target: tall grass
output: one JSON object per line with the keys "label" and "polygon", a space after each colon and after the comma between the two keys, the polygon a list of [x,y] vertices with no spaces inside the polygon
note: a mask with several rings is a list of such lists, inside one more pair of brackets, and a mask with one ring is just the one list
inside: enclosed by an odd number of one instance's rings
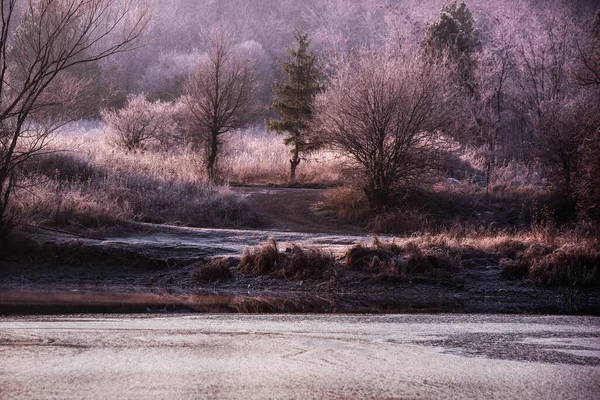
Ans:
{"label": "tall grass", "polygon": [[218,227],[253,227],[261,224],[258,217],[249,210],[246,204],[232,193],[228,187],[219,187],[208,184],[202,166],[201,159],[191,150],[179,148],[164,152],[125,152],[111,147],[105,139],[105,134],[102,125],[89,127],[84,125],[70,127],[56,136],[45,154],[33,160],[28,164],[14,199],[13,208],[22,215],[22,220],[29,223],[78,226],[89,229],[97,229],[131,220],[149,222]]}
{"label": "tall grass", "polygon": [[[222,173],[224,178],[232,183],[251,184],[285,184],[289,183],[290,165],[290,147],[283,145],[283,136],[267,133],[263,129],[258,127],[230,133],[225,143],[223,158],[221,164]],[[327,150],[320,150],[304,158],[298,167],[296,178],[298,184],[314,185],[315,184],[329,186],[339,184],[340,182],[344,157],[335,152]]]}

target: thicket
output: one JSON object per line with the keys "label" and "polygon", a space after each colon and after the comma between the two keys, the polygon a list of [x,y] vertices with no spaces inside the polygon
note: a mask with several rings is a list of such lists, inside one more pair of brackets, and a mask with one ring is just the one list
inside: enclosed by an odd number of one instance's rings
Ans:
{"label": "thicket", "polygon": [[[265,10],[265,4],[255,5],[243,1],[221,6],[223,10],[237,9],[248,17],[242,24],[215,11],[214,5],[187,1],[169,3],[154,19],[132,7],[123,9],[114,0],[74,1],[87,18],[64,17],[61,1],[28,0],[25,8],[12,1],[6,2],[6,15],[15,18],[3,20],[1,56],[5,63],[0,120],[0,231],[5,230],[23,207],[12,195],[33,182],[31,168],[36,156],[44,154],[54,131],[92,107],[83,100],[91,93],[100,96],[95,107],[106,123],[106,137],[126,158],[130,152],[190,157],[198,181],[223,182],[235,175],[246,180],[300,181],[309,175],[312,183],[318,182],[317,173],[301,171],[315,167],[300,162],[317,143],[330,161],[320,170],[331,174],[335,162],[339,170],[326,182],[346,184],[342,191],[355,197],[351,202],[337,198],[340,207],[356,207],[355,214],[373,214],[372,226],[396,225],[395,220],[414,217],[414,225],[427,226],[427,213],[397,211],[423,193],[450,191],[486,201],[482,195],[520,196],[537,191],[538,195],[557,194],[585,221],[598,221],[598,141],[600,122],[600,70],[599,31],[600,17],[589,2],[502,2],[501,6],[475,0],[471,2],[423,2],[418,6],[382,0],[334,2],[303,1],[286,10],[273,2],[271,18],[265,20],[272,42],[252,18]],[[244,152],[240,131],[270,118],[270,129],[288,134],[286,142],[292,146],[290,177],[278,170],[275,178],[254,178],[267,172],[242,174],[232,171],[233,152]],[[184,32],[185,24],[167,30],[169,18],[176,14],[185,22],[191,9],[205,28],[193,40]],[[131,25],[119,26],[119,33],[128,32],[124,39],[111,28],[105,42],[99,33],[115,15],[106,10],[118,10]],[[264,148],[253,157],[268,162],[270,149]],[[145,28],[150,46],[136,46]],[[302,34],[292,29],[299,15],[303,17]],[[297,45],[283,57],[291,38]]]}

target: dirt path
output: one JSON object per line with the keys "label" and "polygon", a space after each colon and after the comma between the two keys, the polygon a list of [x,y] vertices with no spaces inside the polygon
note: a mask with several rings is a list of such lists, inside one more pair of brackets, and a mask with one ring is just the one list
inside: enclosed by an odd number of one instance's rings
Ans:
{"label": "dirt path", "polygon": [[255,186],[232,186],[231,190],[245,199],[253,210],[267,218],[270,222],[270,229],[299,232],[341,234],[357,235],[364,234],[364,230],[359,227],[342,223],[318,208],[326,189]]}

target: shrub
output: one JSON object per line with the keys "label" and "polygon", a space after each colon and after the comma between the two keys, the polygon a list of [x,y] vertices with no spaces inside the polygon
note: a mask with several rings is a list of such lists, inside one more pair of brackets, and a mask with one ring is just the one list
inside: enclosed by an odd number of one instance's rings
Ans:
{"label": "shrub", "polygon": [[128,97],[125,107],[119,110],[102,110],[101,115],[107,125],[107,140],[114,146],[129,151],[143,150],[153,147],[167,147],[169,143],[173,141],[177,131],[177,125],[174,119],[175,109],[172,104],[159,101],[151,102],[147,100],[144,95],[133,95]]}
{"label": "shrub", "polygon": [[200,265],[195,275],[195,279],[199,282],[212,282],[231,279],[232,276],[230,268],[228,259],[224,258],[211,258],[208,262]]}
{"label": "shrub", "polygon": [[577,284],[585,286],[600,284],[600,252],[598,248],[585,243],[566,244],[546,255],[532,260],[530,270],[531,277],[539,283],[549,285],[572,284]]}
{"label": "shrub", "polygon": [[260,245],[254,248],[245,250],[242,255],[239,266],[239,270],[243,273],[258,275],[277,275],[289,278],[324,278],[332,273],[335,265],[335,259],[333,255],[316,248],[308,249],[303,249],[296,245],[293,245],[282,253],[279,253],[277,244],[274,238],[270,238],[267,242]]}
{"label": "shrub", "polygon": [[335,148],[351,156],[353,169],[370,206],[375,209],[387,206],[398,188],[420,186],[437,170],[442,146],[439,130],[446,127],[456,115],[451,115],[449,104],[444,102],[449,99],[448,84],[440,85],[444,72],[435,64],[423,62],[408,55],[391,61],[388,53],[364,55],[360,61],[343,66],[326,91],[317,97],[315,103],[315,126],[320,137]]}
{"label": "shrub", "polygon": [[274,238],[270,238],[267,242],[251,249],[245,249],[240,260],[239,267],[240,272],[249,274],[262,275],[266,275],[275,271],[279,266],[279,253],[277,244]]}
{"label": "shrub", "polygon": [[331,253],[327,253],[320,249],[315,248],[307,249],[303,249],[296,245],[292,245],[292,247],[287,249],[283,255],[283,272],[286,277],[304,278],[323,278],[332,273],[335,265],[335,258]]}

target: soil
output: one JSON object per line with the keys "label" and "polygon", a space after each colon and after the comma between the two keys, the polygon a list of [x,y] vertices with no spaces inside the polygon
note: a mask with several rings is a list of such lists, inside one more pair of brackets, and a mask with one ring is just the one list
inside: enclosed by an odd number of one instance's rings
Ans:
{"label": "soil", "polygon": [[[356,243],[373,241],[371,237],[358,227],[342,224],[318,210],[324,189],[261,187],[233,187],[232,191],[246,198],[251,208],[269,221],[269,229],[251,230],[202,229],[137,223],[127,234],[104,237],[83,237],[55,231],[33,230],[23,233],[22,241],[16,241],[8,252],[0,253],[0,314],[102,312],[184,311],[209,312],[438,312],[600,314],[600,290],[595,288],[561,287],[540,287],[528,281],[509,281],[501,278],[499,266],[484,260],[470,259],[455,275],[434,278],[419,274],[391,280],[373,273],[349,270],[343,267],[345,250]],[[272,276],[241,275],[235,267],[244,249],[262,243],[270,237],[276,238],[281,252],[293,244],[303,247],[317,247],[336,254],[339,265],[333,273],[320,279],[300,279]],[[233,277],[209,283],[199,282],[195,275],[198,267],[212,257],[226,257],[229,261]]]}
{"label": "soil", "polygon": [[300,232],[315,233],[324,233],[350,235],[361,235],[365,233],[361,227],[344,224],[320,208],[321,202],[326,189],[318,188],[272,187],[240,186],[232,186],[231,190],[245,199],[253,210],[267,220],[271,229]]}

